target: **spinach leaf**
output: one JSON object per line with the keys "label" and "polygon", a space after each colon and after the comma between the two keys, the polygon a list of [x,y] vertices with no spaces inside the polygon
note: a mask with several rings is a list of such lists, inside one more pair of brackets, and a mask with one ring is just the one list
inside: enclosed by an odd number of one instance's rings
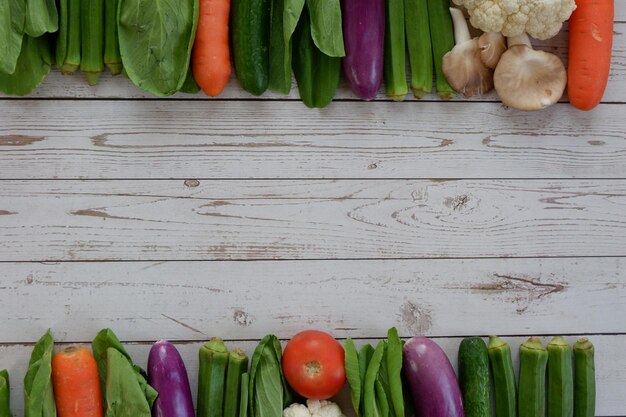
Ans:
{"label": "spinach leaf", "polygon": [[0,371],[0,416],[6,417],[10,417],[12,416],[10,408],[10,391],[9,376],[8,372],[5,368],[4,370]]}
{"label": "spinach leaf", "polygon": [[55,417],[56,413],[51,376],[52,371],[51,366],[54,349],[54,341],[49,329],[39,340],[36,344],[31,355],[27,372],[24,379],[24,402],[25,400],[24,413],[25,417]]}
{"label": "spinach leaf", "polygon": [[179,91],[183,93],[192,94],[196,94],[201,90],[200,88],[197,84],[194,77],[191,68],[189,66],[185,80]]}
{"label": "spinach leaf", "polygon": [[345,368],[346,377],[350,388],[352,404],[357,417],[361,417],[360,406],[361,392],[362,388],[358,354],[356,348],[352,339],[348,338],[344,344]]}
{"label": "spinach leaf", "polygon": [[340,0],[306,0],[307,7],[311,18],[311,32],[315,45],[325,54],[331,57],[341,57],[345,56],[344,42],[343,38]]}
{"label": "spinach leaf", "polygon": [[58,29],[58,13],[55,0],[26,0],[26,13],[24,31],[26,34],[32,37],[39,37],[46,33],[55,33]]}
{"label": "spinach leaf", "polygon": [[144,90],[158,96],[171,95],[180,89],[185,82],[198,20],[198,0],[119,0],[118,17],[118,32],[120,53],[126,74],[135,85]]}
{"label": "spinach leaf", "polygon": [[386,364],[387,377],[389,388],[389,399],[391,403],[394,417],[405,417],[404,401],[402,383],[402,351],[403,345],[401,340],[395,327],[390,329],[389,328],[387,345]]}
{"label": "spinach leaf", "polygon": [[0,92],[10,95],[23,96],[32,92],[35,88],[41,84],[49,72],[53,59],[48,37],[44,36],[37,38],[33,38],[29,36],[24,36],[20,53],[16,64],[16,68],[14,74],[7,74],[0,72]]}
{"label": "spinach leaf", "polygon": [[147,400],[141,385],[137,383],[137,373],[125,355],[121,352],[113,347],[109,347],[106,351],[105,355],[107,358],[106,398],[106,417],[151,417],[151,405]]}
{"label": "spinach leaf", "polygon": [[381,414],[380,404],[376,400],[380,395],[381,386],[376,390],[376,384],[378,380],[381,363],[383,359],[386,347],[385,341],[381,340],[374,351],[368,364],[363,387],[363,408],[365,417],[388,417]]}
{"label": "spinach leaf", "polygon": [[293,401],[293,395],[281,371],[281,363],[282,351],[280,343],[276,336],[268,335],[261,340],[252,357],[250,371],[248,395],[248,417],[281,417],[283,409]]}
{"label": "spinach leaf", "polygon": [[25,5],[24,0],[0,0],[0,71],[9,74],[14,73],[22,45],[25,15]]}
{"label": "spinach leaf", "polygon": [[292,80],[292,37],[304,7],[305,0],[272,0],[271,9],[270,54],[269,88],[273,91],[285,94],[288,94],[291,88]]}

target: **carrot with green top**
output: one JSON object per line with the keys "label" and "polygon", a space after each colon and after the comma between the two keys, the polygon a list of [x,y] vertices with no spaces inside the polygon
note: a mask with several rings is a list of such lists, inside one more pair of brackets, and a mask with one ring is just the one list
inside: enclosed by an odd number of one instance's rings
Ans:
{"label": "carrot with green top", "polygon": [[52,362],[52,379],[58,417],[103,417],[101,390],[96,361],[90,351],[83,347],[69,347],[54,355]]}

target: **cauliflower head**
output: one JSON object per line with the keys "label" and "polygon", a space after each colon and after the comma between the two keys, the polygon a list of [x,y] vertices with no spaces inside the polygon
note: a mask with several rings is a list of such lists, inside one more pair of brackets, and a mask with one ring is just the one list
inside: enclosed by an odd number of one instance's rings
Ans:
{"label": "cauliflower head", "polygon": [[345,417],[337,404],[333,402],[325,400],[307,400],[307,405],[299,404],[295,403],[286,408],[283,412],[283,417]]}
{"label": "cauliflower head", "polygon": [[486,32],[500,32],[506,37],[518,36],[525,32],[534,38],[544,40],[553,37],[560,31],[563,22],[567,20],[576,8],[575,0],[452,0],[456,4],[466,8],[470,16],[470,22],[474,27]]}

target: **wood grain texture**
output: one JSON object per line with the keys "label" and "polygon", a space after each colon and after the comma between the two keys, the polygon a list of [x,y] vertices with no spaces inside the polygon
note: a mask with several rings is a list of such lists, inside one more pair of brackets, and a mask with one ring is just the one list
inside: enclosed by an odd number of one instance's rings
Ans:
{"label": "wood grain texture", "polygon": [[621,105],[601,105],[595,112],[579,112],[565,103],[537,113],[520,113],[495,104],[480,103],[337,103],[340,109],[310,110],[294,102],[136,101],[0,101],[0,179],[85,178],[119,179],[166,178],[189,179],[214,178],[590,178],[626,178],[626,119]]}
{"label": "wood grain texture", "polygon": [[[71,76],[63,76],[57,71],[53,71],[41,87],[30,96],[38,98],[153,98],[155,97],[133,86],[130,81],[122,77],[112,77],[108,74],[101,78],[97,86],[93,87],[88,86],[83,75],[78,74]],[[618,21],[625,8],[622,1],[616,1],[616,20],[612,64],[607,90],[603,98],[603,102],[618,102],[623,103],[626,96],[626,35],[626,24]],[[568,38],[567,23],[563,30],[554,38],[544,41],[533,41],[535,48],[555,53],[567,63],[567,46]],[[243,90],[233,76],[229,84],[218,100],[231,99],[258,99]],[[299,100],[297,89],[294,81],[290,94],[286,96],[268,91],[261,97],[265,100],[282,100],[286,99]],[[337,93],[336,100],[354,100],[358,99],[349,89],[343,80],[342,84]],[[184,99],[201,100],[209,98],[203,94],[192,95],[179,93],[171,97],[177,99]],[[483,97],[475,97],[471,100],[488,101],[497,101],[497,96],[493,92]],[[390,101],[382,88],[376,100]],[[434,93],[424,98],[425,101],[440,100]],[[464,101],[464,97],[458,96],[455,101]],[[407,100],[415,101],[412,95],[408,95]]]}
{"label": "wood grain texture", "polygon": [[[269,331],[285,339],[305,328],[320,328],[348,337],[362,338],[385,333],[389,326],[396,326],[402,335],[423,334],[438,336],[485,334],[523,334],[559,332],[570,334],[591,333],[617,333],[625,330],[622,318],[626,316],[626,280],[622,272],[626,265],[626,258],[589,258],[569,259],[496,259],[472,260],[198,262],[28,263],[4,263],[0,269],[0,315],[3,319],[0,343],[30,342],[37,339],[48,325],[53,327],[58,341],[89,340],[99,328],[112,326],[125,341],[144,341],[160,337],[172,340],[202,340],[216,335],[236,339],[260,339]],[[279,303],[275,302],[277,293],[281,294]]]}
{"label": "wood grain texture", "polygon": [[[596,405],[596,416],[617,416],[625,414],[623,401],[626,383],[626,363],[623,359],[623,347],[626,342],[626,335],[613,336],[593,335],[589,337],[596,347],[597,400]],[[7,367],[11,375],[11,390],[14,415],[22,415],[23,410],[22,389],[22,379],[27,367],[28,361],[32,346],[28,345],[2,345],[0,349],[0,367]],[[201,342],[176,344],[185,362],[192,387],[194,402],[196,395],[198,364],[197,353]],[[143,367],[146,366],[150,344],[125,344],[127,349],[136,363]],[[452,364],[456,368],[458,348],[461,338],[434,339],[446,352]],[[348,417],[354,417],[351,407],[348,393],[345,388],[336,399]],[[506,341],[511,345],[515,367],[517,370],[518,358],[518,347],[526,339],[521,337],[505,337]],[[229,348],[241,348],[249,354],[253,352],[256,342],[243,342],[226,342]],[[376,340],[357,340],[357,346],[367,342],[375,344]],[[575,342],[576,337],[565,337],[569,343]],[[552,337],[542,337],[542,341],[547,344]],[[63,346],[59,345],[57,349]]]}
{"label": "wood grain texture", "polygon": [[0,181],[1,209],[8,214],[0,216],[0,261],[81,260],[201,260],[408,258],[591,256],[626,256],[626,180],[587,181],[583,180],[552,181],[528,180],[436,181],[379,180],[371,181],[285,181],[252,180],[248,181],[58,181]]}

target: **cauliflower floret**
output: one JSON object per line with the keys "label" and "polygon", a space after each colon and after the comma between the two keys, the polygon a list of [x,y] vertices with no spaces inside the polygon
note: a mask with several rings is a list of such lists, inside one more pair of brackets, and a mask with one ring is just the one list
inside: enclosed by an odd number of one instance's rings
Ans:
{"label": "cauliflower floret", "polygon": [[548,39],[556,35],[560,30],[563,22],[567,20],[576,7],[574,0],[453,0],[455,4],[466,7],[470,16],[470,22],[473,26],[486,32],[500,32],[507,37],[518,36],[525,32],[537,39]]}
{"label": "cauliflower floret", "polygon": [[342,412],[339,406],[335,403],[330,401],[324,400],[307,400],[307,406],[310,413],[312,417],[345,417]]}
{"label": "cauliflower floret", "polygon": [[311,414],[306,406],[302,404],[294,403],[288,407],[283,410],[283,417],[311,417]]}
{"label": "cauliflower floret", "polygon": [[307,405],[299,404],[295,403],[283,410],[283,417],[345,417],[337,404],[333,402],[325,400],[307,400]]}

